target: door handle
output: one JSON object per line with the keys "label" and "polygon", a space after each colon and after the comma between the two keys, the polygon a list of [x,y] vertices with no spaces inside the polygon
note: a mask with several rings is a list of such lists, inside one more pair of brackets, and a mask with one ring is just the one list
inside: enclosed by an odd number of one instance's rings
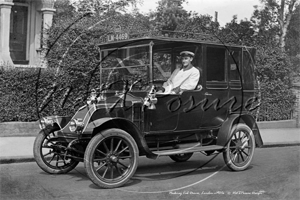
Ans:
{"label": "door handle", "polygon": [[206,91],[204,95],[209,96],[213,95],[211,94],[207,92]]}

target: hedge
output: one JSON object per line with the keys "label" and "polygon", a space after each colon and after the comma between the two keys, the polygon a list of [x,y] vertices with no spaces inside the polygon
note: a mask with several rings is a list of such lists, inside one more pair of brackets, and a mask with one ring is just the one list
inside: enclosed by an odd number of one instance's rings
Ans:
{"label": "hedge", "polygon": [[[55,70],[50,68],[44,69],[17,69],[19,68],[6,69],[0,68],[0,82],[2,83],[0,86],[0,122],[19,121],[27,122],[30,121],[35,121],[39,119],[39,117],[51,115],[73,115],[79,106],[83,105],[92,85],[84,84],[81,78],[76,81],[69,75],[63,74],[67,77],[63,79],[56,75]],[[95,80],[93,87],[97,87]]]}
{"label": "hedge", "polygon": [[285,120],[292,119],[293,112],[295,108],[296,97],[291,88],[291,82],[292,64],[288,56],[284,53],[278,48],[265,47],[263,48],[258,48],[256,58],[256,72],[258,79],[260,82],[261,104],[259,111],[258,121],[266,121]]}

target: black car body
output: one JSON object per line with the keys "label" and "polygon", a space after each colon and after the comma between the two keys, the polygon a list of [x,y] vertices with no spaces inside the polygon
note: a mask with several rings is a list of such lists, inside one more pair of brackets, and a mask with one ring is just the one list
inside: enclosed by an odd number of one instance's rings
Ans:
{"label": "black car body", "polygon": [[[245,170],[250,164],[255,148],[263,145],[259,130],[251,112],[259,106],[259,102],[256,96],[256,81],[254,73],[254,65],[255,49],[248,47],[219,44],[193,40],[159,37],[147,37],[107,43],[99,45],[101,64],[100,69],[99,88],[92,91],[91,97],[85,106],[81,107],[72,117],[64,117],[54,116],[46,117],[41,120],[41,131],[36,140],[34,147],[34,155],[39,166],[45,171],[51,173],[65,173],[73,169],[80,162],[84,162],[88,175],[92,181],[100,187],[109,188],[118,187],[125,184],[133,175],[137,167],[138,156],[145,156],[154,159],[160,156],[168,156],[176,162],[183,162],[189,159],[195,151],[210,155],[222,152],[226,163],[229,168],[236,171]],[[196,53],[192,64],[200,70],[200,77],[198,85],[194,90],[189,90],[179,94],[165,94],[157,91],[180,63],[179,51],[189,50]]]}

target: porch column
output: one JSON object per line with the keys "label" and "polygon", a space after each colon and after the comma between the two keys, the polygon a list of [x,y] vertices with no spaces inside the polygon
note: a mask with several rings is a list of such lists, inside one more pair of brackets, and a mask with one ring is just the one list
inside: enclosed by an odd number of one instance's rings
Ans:
{"label": "porch column", "polygon": [[[49,47],[45,46],[46,42],[48,39],[48,35],[46,31],[45,30],[49,29],[52,25],[53,16],[56,10],[54,8],[54,0],[41,0],[42,6],[41,10],[43,22],[42,25],[41,36],[43,41],[42,42],[42,49],[46,49]],[[42,54],[46,52],[39,51],[40,55],[41,67],[46,67],[47,65],[47,60],[45,59],[45,55]]]}
{"label": "porch column", "polygon": [[56,10],[54,8],[54,0],[41,0],[42,6],[41,10],[43,19],[43,23],[42,25],[43,29],[42,31],[43,35],[43,39],[45,39],[45,41],[48,37],[44,30],[46,30],[50,28],[51,27],[54,13]]}
{"label": "porch column", "polygon": [[51,27],[53,18],[53,15],[56,10],[55,9],[47,8],[42,8],[41,10],[43,17],[43,38],[45,39],[49,38],[48,37],[47,33],[44,32],[44,30],[49,29]]}
{"label": "porch column", "polygon": [[12,4],[10,0],[3,1],[0,0],[0,66],[13,66],[13,64],[12,60],[10,56],[9,44],[10,34],[10,18],[11,10],[13,3]]}

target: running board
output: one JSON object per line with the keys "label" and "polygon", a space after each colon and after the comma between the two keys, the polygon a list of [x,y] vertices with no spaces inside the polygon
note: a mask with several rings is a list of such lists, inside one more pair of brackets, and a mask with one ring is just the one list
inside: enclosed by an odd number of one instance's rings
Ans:
{"label": "running board", "polygon": [[159,156],[165,156],[179,154],[190,153],[203,151],[220,150],[225,149],[225,147],[223,146],[217,145],[213,145],[201,146],[195,145],[197,146],[194,146],[186,148],[175,149],[167,150],[157,151],[153,151],[153,153]]}

